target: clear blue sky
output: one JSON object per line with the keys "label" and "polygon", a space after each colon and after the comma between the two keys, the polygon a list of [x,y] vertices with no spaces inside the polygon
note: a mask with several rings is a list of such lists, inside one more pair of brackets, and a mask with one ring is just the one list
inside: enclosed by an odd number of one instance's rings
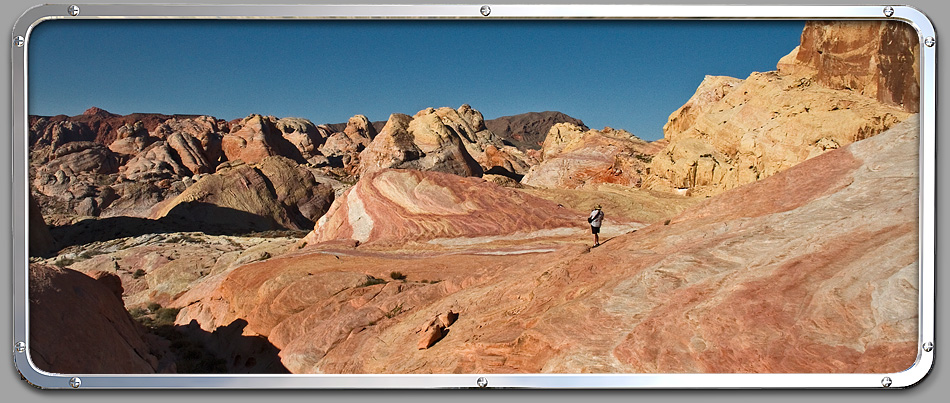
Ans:
{"label": "clear blue sky", "polygon": [[670,113],[687,101],[706,74],[745,78],[753,71],[773,71],[778,60],[798,44],[804,21],[391,21],[119,21],[55,20],[39,24],[29,38],[29,113],[39,115],[77,115],[93,105],[118,114],[144,112],[210,115],[228,120],[252,114],[304,117],[318,124],[344,122],[352,115],[364,114],[371,120],[386,120],[391,112],[411,114],[427,107],[471,105],[488,119],[532,111],[557,110],[580,119],[593,129],[608,126],[625,129],[646,140],[662,139],[662,127]]}

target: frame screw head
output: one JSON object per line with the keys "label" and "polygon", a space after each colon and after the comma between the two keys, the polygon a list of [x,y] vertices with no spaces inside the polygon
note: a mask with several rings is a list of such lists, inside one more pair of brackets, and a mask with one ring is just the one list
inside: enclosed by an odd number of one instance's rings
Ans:
{"label": "frame screw head", "polygon": [[927,47],[933,47],[935,44],[935,38],[931,36],[929,36],[925,38],[924,43]]}
{"label": "frame screw head", "polygon": [[22,341],[15,343],[15,352],[20,353],[22,353],[26,351],[26,343]]}
{"label": "frame screw head", "polygon": [[67,10],[70,16],[78,16],[80,13],[80,8],[76,5],[70,5]]}
{"label": "frame screw head", "polygon": [[487,387],[488,383],[487,379],[484,377],[480,377],[477,379],[477,383],[478,387],[483,388]]}
{"label": "frame screw head", "polygon": [[69,386],[70,386],[75,389],[80,387],[82,382],[80,378],[76,377],[72,377],[69,381]]}
{"label": "frame screw head", "polygon": [[884,377],[881,383],[885,388],[891,386],[892,382],[891,378],[889,377]]}
{"label": "frame screw head", "polygon": [[489,15],[491,12],[491,8],[487,5],[483,5],[480,9],[480,13],[484,16],[489,16]]}
{"label": "frame screw head", "polygon": [[13,41],[14,46],[20,48],[24,46],[25,42],[25,38],[22,36],[17,36],[16,35]]}
{"label": "frame screw head", "polygon": [[888,17],[889,17],[893,16],[895,11],[893,7],[889,6],[886,6],[883,11],[885,16]]}
{"label": "frame screw head", "polygon": [[934,346],[932,342],[927,342],[923,344],[923,349],[925,352],[929,352],[933,351]]}

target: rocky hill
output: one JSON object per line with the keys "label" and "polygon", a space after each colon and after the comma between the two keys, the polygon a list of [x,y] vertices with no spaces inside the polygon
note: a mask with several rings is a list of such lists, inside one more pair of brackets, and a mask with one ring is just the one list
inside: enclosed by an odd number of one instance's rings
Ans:
{"label": "rocky hill", "polygon": [[540,149],[552,126],[559,123],[570,123],[585,131],[588,130],[587,126],[580,120],[556,111],[547,111],[543,112],[531,112],[515,115],[501,117],[485,121],[486,127],[502,139],[523,151],[530,149]]}
{"label": "rocky hill", "polygon": [[776,72],[754,73],[745,80],[726,77],[706,77],[690,100],[671,115],[663,131],[669,144],[652,159],[644,186],[660,190],[688,189],[695,195],[714,194],[768,177],[822,153],[874,135],[905,119],[916,110],[916,104],[907,99],[917,97],[917,43],[910,26],[898,23],[864,22],[831,23],[808,22],[802,36],[802,45],[780,61]]}

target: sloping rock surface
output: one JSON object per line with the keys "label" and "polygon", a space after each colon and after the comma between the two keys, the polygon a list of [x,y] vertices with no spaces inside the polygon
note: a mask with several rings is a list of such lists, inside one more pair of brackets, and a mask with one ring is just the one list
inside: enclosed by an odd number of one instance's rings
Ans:
{"label": "sloping rock surface", "polygon": [[[442,253],[372,249],[368,244],[355,248],[333,243],[234,269],[211,294],[183,309],[178,322],[196,319],[209,328],[244,317],[248,330],[265,336],[280,349],[283,364],[295,373],[518,373],[522,372],[621,373],[769,372],[780,373],[899,372],[913,364],[917,354],[917,118],[912,118],[881,134],[821,155],[761,181],[712,197],[668,221],[611,239],[597,249],[570,243],[542,250],[501,251],[475,248]],[[398,171],[383,171],[372,181],[363,182],[347,197],[359,195],[362,209],[354,218],[397,209],[366,196],[401,195],[412,189],[425,216],[453,217],[447,206],[465,209],[471,202],[426,204],[432,185],[405,187],[407,180]],[[428,349],[418,349],[420,327],[450,309],[460,318]],[[367,233],[378,238],[415,233],[423,226],[406,220],[399,225],[373,226]],[[411,172],[421,182],[440,179]],[[509,204],[495,192],[493,206]],[[487,193],[473,182],[474,193]],[[387,173],[400,178],[389,182]]]}
{"label": "sloping rock surface", "polygon": [[410,240],[428,240],[440,238],[478,237],[577,227],[584,224],[583,214],[559,206],[555,203],[499,186],[479,178],[466,178],[438,172],[390,169],[364,174],[359,182],[331,206],[327,214],[320,218],[315,229],[306,239],[310,243],[346,239],[362,242],[404,242]]}

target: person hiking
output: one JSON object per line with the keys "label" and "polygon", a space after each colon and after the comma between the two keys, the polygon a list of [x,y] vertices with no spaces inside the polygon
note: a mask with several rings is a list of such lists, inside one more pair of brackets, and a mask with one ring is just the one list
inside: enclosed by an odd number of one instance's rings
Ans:
{"label": "person hiking", "polygon": [[594,236],[594,240],[595,242],[594,247],[598,246],[600,245],[599,238],[600,227],[601,227],[604,216],[601,205],[598,204],[594,210],[589,214],[588,221],[591,227],[591,231]]}

